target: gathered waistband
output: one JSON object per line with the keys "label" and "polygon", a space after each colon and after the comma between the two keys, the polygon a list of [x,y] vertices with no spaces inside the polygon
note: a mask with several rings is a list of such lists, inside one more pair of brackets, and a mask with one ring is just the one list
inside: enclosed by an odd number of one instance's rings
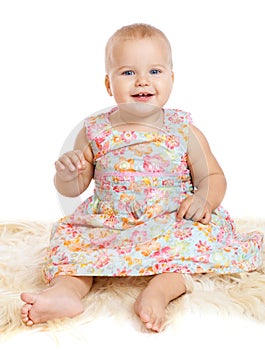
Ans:
{"label": "gathered waistband", "polygon": [[134,172],[120,172],[116,171],[110,172],[100,171],[96,170],[94,178],[97,185],[102,188],[106,188],[110,185],[121,184],[125,185],[127,184],[131,186],[135,183],[137,185],[141,183],[148,187],[148,186],[161,187],[169,187],[182,186],[188,185],[188,187],[192,186],[191,181],[189,174],[180,175],[176,173],[166,173]]}

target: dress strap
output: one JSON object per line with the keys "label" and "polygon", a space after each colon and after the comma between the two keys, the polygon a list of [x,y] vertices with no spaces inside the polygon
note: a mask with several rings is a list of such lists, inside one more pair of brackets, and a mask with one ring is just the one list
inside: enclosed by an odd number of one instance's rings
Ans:
{"label": "dress strap", "polygon": [[86,130],[86,134],[89,145],[90,144],[94,157],[94,164],[98,158],[102,155],[108,152],[110,145],[110,139],[112,132],[112,128],[107,117],[113,109],[105,111],[100,114],[96,115],[92,115],[88,117],[84,120],[84,126]]}
{"label": "dress strap", "polygon": [[173,125],[177,125],[178,127],[184,124],[184,125],[187,124],[187,125],[192,123],[192,119],[190,113],[188,112],[183,111],[179,109],[165,109],[164,116],[164,122],[167,127],[169,126],[169,127]]}

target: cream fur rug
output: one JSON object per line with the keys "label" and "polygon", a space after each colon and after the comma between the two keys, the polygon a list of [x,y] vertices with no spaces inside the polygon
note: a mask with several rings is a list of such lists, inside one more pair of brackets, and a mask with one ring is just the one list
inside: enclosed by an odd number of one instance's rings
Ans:
{"label": "cream fur rug", "polygon": [[[43,264],[51,226],[50,224],[25,221],[15,221],[13,222],[0,222],[0,334],[7,334],[28,329],[20,320],[20,310],[22,303],[19,296],[22,291],[30,291],[35,292],[45,288],[41,275],[42,264]],[[263,266],[257,272],[228,275],[199,275],[195,278],[190,278],[190,288],[191,292],[170,303],[167,311],[168,323],[173,323],[175,318],[186,310],[198,310],[206,313],[243,315],[259,321],[265,321],[265,252],[264,255]],[[50,331],[62,328],[66,329],[71,325],[83,325],[91,322],[107,314],[121,320],[130,319],[139,331],[145,331],[133,310],[133,303],[140,292],[145,286],[150,278],[143,277],[137,278],[133,277],[129,278],[123,277],[119,278],[99,278],[95,280],[92,290],[88,296],[84,299],[85,311],[82,315],[72,320],[67,319],[55,321],[40,325],[34,326],[30,329]],[[265,233],[265,220],[236,220],[238,232],[246,232],[257,230]]]}

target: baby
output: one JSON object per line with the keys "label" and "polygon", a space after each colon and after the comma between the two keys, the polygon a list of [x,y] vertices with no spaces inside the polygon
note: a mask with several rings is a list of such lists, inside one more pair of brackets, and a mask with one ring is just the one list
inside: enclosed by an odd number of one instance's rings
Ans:
{"label": "baby", "polygon": [[27,326],[62,317],[73,317],[83,312],[82,300],[90,290],[95,276],[153,276],[148,284],[135,301],[134,309],[146,328],[158,332],[165,326],[165,310],[169,302],[184,294],[187,288],[186,276],[194,274],[216,272],[221,274],[255,270],[261,264],[261,249],[262,237],[257,233],[239,236],[235,232],[234,224],[227,211],[220,206],[226,190],[226,181],[222,170],[213,154],[203,133],[193,125],[189,113],[176,109],[164,109],[172,90],[174,78],[170,42],[158,28],[144,24],[134,24],[123,27],[113,34],[106,46],[106,74],[105,83],[108,94],[114,97],[117,107],[87,118],[75,141],[74,149],[62,155],[55,163],[55,186],[62,195],[69,197],[78,196],[86,190],[93,178],[95,182],[95,192],[79,206],[73,214],[58,221],[53,227],[44,275],[49,287],[40,293],[22,293],[21,298],[25,303],[21,311],[22,320]]}

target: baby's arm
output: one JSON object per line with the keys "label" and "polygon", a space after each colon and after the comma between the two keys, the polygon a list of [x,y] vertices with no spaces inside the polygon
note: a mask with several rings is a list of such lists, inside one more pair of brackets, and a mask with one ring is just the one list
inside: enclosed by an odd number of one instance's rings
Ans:
{"label": "baby's arm", "polygon": [[206,224],[211,220],[211,215],[214,209],[218,207],[223,199],[226,189],[226,180],[223,171],[211,151],[208,143],[205,137],[199,129],[192,125],[190,125],[190,129],[188,147],[188,165],[190,169],[193,183],[195,190],[194,195],[187,197],[181,204],[177,213],[177,219],[182,219],[183,217]]}
{"label": "baby's arm", "polygon": [[87,140],[86,135],[85,129],[83,127],[80,131],[76,138],[74,146],[74,150],[64,153],[55,163],[56,172],[54,180],[55,186],[59,193],[65,196],[70,197],[75,197],[79,195],[86,190],[90,183],[93,176],[94,171],[93,160],[93,155]]}

